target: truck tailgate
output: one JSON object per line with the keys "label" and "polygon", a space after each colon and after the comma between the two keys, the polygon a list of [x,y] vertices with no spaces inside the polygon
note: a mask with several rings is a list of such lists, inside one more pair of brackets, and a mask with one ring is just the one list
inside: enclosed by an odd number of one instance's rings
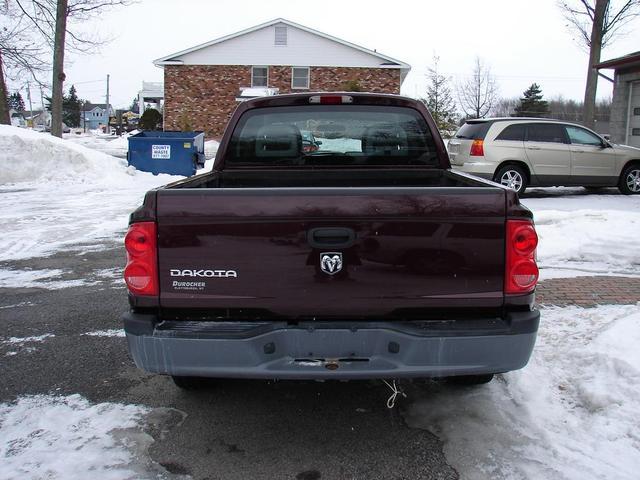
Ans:
{"label": "truck tailgate", "polygon": [[161,189],[157,195],[158,245],[161,307],[172,309],[256,309],[276,315],[295,318],[385,316],[426,308],[475,307],[500,307],[503,301],[505,203],[505,190],[486,186],[458,188],[400,187],[336,188],[245,188]]}

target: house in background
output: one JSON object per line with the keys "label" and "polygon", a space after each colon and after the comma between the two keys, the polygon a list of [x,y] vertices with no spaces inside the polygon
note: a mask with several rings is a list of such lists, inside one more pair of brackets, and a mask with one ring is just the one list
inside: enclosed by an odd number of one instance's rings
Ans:
{"label": "house in background", "polygon": [[278,19],[154,60],[155,65],[164,68],[164,130],[181,130],[188,125],[191,130],[201,130],[214,137],[221,136],[228,120],[238,101],[248,98],[258,89],[265,89],[270,94],[279,93],[345,90],[345,82],[357,82],[362,91],[399,94],[400,87],[411,67],[401,61],[284,19]]}
{"label": "house in background", "polygon": [[25,118],[25,113],[23,112],[12,109],[9,110],[11,124],[12,126],[21,127],[26,127],[27,124]]}
{"label": "house in background", "polygon": [[91,130],[100,128],[107,125],[110,116],[114,116],[115,112],[110,104],[107,111],[107,104],[96,104],[86,103],[82,110],[80,127],[86,130]]}
{"label": "house in background", "polygon": [[640,147],[640,51],[594,65],[598,70],[605,69],[614,69],[614,87],[610,123],[610,137],[612,142]]}
{"label": "house in background", "polygon": [[142,88],[138,93],[138,113],[141,114],[145,111],[147,107],[156,109],[161,112],[163,111],[164,95],[164,86],[162,82],[150,82],[142,81]]}
{"label": "house in background", "polygon": [[27,124],[36,130],[44,131],[50,129],[51,123],[51,113],[46,110],[33,110],[33,112],[28,112],[33,115],[26,117]]}

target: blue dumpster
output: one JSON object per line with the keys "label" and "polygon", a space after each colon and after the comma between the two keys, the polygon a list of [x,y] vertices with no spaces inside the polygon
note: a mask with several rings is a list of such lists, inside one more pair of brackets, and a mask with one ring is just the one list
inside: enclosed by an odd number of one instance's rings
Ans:
{"label": "blue dumpster", "polygon": [[154,174],[165,173],[173,175],[191,176],[195,174],[198,166],[204,166],[204,132],[194,131],[187,132],[171,131],[144,131],[129,137],[127,159],[129,164],[139,170],[150,172]]}

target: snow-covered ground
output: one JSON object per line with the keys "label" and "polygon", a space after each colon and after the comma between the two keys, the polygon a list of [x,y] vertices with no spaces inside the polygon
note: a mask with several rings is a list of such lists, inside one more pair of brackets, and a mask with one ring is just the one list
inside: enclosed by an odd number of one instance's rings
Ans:
{"label": "snow-covered ground", "polygon": [[122,158],[126,158],[128,149],[128,137],[139,132],[135,130],[119,137],[115,136],[107,135],[95,132],[90,132],[79,134],[72,133],[63,135],[64,139],[73,143],[114,156]]}
{"label": "snow-covered ground", "polygon": [[167,475],[159,476],[146,452],[152,440],[139,426],[149,410],[142,406],[107,403],[92,404],[78,395],[63,396],[39,395],[22,397],[12,404],[0,404],[0,480],[79,479],[121,480],[128,479],[167,478]]}
{"label": "snow-covered ground", "polygon": [[537,230],[539,237],[538,260],[541,271],[541,278],[568,277],[588,274],[593,275],[614,274],[630,276],[640,275],[640,257],[637,246],[637,241],[640,234],[640,196],[604,195],[583,195],[584,189],[576,194],[567,191],[563,196],[553,196],[541,198],[523,198],[522,203],[533,211]]}
{"label": "snow-covered ground", "polygon": [[445,441],[445,456],[465,479],[581,479],[603,479],[630,480],[640,478],[640,359],[640,305],[616,306],[586,308],[544,308],[537,345],[529,365],[522,370],[501,375],[488,385],[477,388],[453,388],[433,385],[427,397],[411,404],[405,418],[411,426],[428,429]]}
{"label": "snow-covered ground", "polygon": [[[141,202],[144,194],[147,190],[182,178],[166,175],[153,175],[127,166],[126,161],[50,135],[7,126],[0,126],[0,229],[3,233],[0,239],[0,261],[17,260],[50,255],[64,249],[83,251],[101,249],[105,243],[119,240],[126,229],[128,216]],[[0,281],[6,284],[16,273],[3,272]],[[33,272],[35,282],[40,278],[41,272]]]}

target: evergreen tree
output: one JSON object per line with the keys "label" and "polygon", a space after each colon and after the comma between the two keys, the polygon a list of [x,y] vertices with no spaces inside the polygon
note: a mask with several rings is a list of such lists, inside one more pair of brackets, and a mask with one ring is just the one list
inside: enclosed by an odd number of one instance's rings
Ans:
{"label": "evergreen tree", "polygon": [[159,111],[152,108],[148,108],[142,115],[139,122],[139,126],[144,130],[158,130],[162,128],[162,124],[163,118]]}
{"label": "evergreen tree", "polygon": [[533,83],[527,90],[523,92],[523,96],[520,100],[520,104],[514,109],[516,117],[543,117],[548,116],[550,112],[547,101],[542,100],[543,97],[541,88],[537,83]]}
{"label": "evergreen tree", "polygon": [[71,85],[68,95],[63,95],[63,121],[68,127],[80,127],[80,121],[82,104],[82,100],[79,99],[74,85]]}
{"label": "evergreen tree", "polygon": [[9,108],[17,111],[21,112],[25,111],[25,104],[20,92],[15,92],[9,96],[8,102]]}
{"label": "evergreen tree", "polygon": [[439,57],[434,55],[433,60],[433,66],[428,68],[427,78],[428,82],[426,97],[420,99],[427,107],[431,114],[439,130],[445,132],[455,129],[457,116],[456,105],[451,89],[449,86],[450,78],[440,73],[438,68],[439,62]]}
{"label": "evergreen tree", "polygon": [[346,81],[341,84],[341,90],[343,91],[356,92],[361,92],[364,90],[363,89],[357,79],[351,79]]}
{"label": "evergreen tree", "polygon": [[139,114],[139,105],[138,101],[139,101],[138,97],[134,97],[130,106],[128,110],[134,113]]}

